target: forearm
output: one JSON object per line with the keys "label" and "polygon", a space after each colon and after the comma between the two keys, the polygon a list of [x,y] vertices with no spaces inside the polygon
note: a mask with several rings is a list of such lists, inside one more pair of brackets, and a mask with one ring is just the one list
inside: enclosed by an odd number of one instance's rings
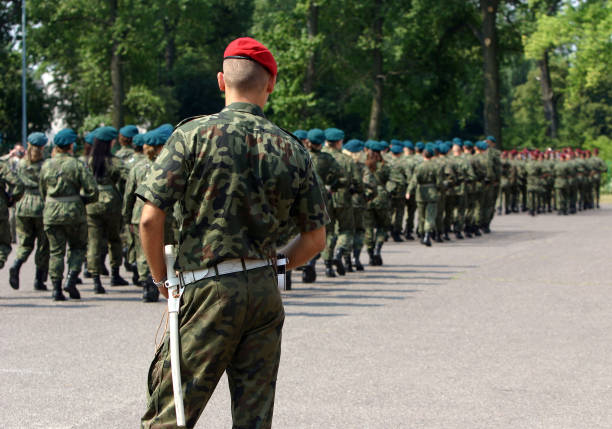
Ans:
{"label": "forearm", "polygon": [[[140,237],[144,254],[145,254],[152,276],[155,281],[160,281],[166,278],[166,268],[164,254],[164,224],[166,215],[165,212],[152,204],[147,202],[143,208],[140,223]],[[160,288],[160,292],[167,297],[167,290],[164,288]]]}
{"label": "forearm", "polygon": [[298,267],[305,265],[309,261],[317,254],[325,248],[325,227],[321,227],[315,230],[302,233],[296,237],[286,246],[279,251],[289,258],[289,263],[286,268],[289,270]]}

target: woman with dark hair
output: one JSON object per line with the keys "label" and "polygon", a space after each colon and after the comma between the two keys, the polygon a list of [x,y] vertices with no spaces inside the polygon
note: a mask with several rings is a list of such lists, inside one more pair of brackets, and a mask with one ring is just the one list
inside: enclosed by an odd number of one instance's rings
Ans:
{"label": "woman with dark hair", "polygon": [[17,168],[17,174],[23,183],[25,192],[23,196],[16,205],[16,216],[18,243],[17,256],[9,272],[9,283],[13,289],[19,289],[19,274],[21,266],[27,259],[33,250],[36,241],[36,250],[35,257],[36,271],[34,289],[43,291],[48,289],[45,284],[48,275],[49,257],[49,246],[43,225],[43,208],[44,204],[39,191],[39,182],[40,172],[43,162],[43,149],[48,140],[44,133],[34,132],[28,136],[28,144],[25,157],[19,161]]}
{"label": "woman with dark hair", "polygon": [[366,210],[364,214],[365,238],[365,243],[370,259],[369,264],[373,266],[382,265],[381,249],[384,242],[386,234],[391,225],[389,192],[386,187],[390,177],[390,168],[384,161],[381,152],[386,146],[380,142],[369,140],[366,144],[366,159],[365,164],[364,185],[366,189],[366,197],[367,203]]}
{"label": "woman with dark hair", "polygon": [[122,259],[122,249],[120,236],[121,222],[121,210],[122,206],[121,189],[127,175],[127,171],[121,160],[112,156],[110,149],[113,141],[117,138],[117,131],[112,127],[100,127],[95,132],[91,157],[89,161],[89,166],[97,183],[99,195],[97,202],[87,205],[88,242],[87,253],[87,267],[94,281],[94,293],[101,294],[106,292],[101,283],[100,276],[103,261],[100,255],[104,254],[104,246],[110,245],[111,269],[111,286],[120,286],[129,284],[119,274],[119,269]]}

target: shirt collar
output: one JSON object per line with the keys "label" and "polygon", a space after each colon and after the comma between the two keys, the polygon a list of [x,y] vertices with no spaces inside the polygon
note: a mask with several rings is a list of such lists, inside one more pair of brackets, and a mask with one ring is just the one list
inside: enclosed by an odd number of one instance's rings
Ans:
{"label": "shirt collar", "polygon": [[261,107],[255,104],[244,102],[234,102],[224,108],[223,111],[228,110],[238,111],[252,114],[258,116],[265,117],[264,113]]}

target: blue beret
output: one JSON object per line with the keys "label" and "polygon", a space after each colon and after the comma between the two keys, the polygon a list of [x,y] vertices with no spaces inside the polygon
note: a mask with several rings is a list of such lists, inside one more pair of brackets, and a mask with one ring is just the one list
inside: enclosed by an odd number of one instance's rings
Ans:
{"label": "blue beret", "polygon": [[145,138],[143,134],[138,134],[133,137],[132,143],[134,146],[141,147],[143,146],[145,142]]}
{"label": "blue beret", "polygon": [[403,146],[403,145],[402,141],[396,139],[392,139],[390,142],[391,146],[396,145]]}
{"label": "blue beret", "polygon": [[73,144],[77,138],[77,134],[73,130],[69,128],[65,128],[60,131],[55,135],[54,139],[54,143],[56,146],[63,147]]}
{"label": "blue beret", "polygon": [[41,147],[45,145],[48,141],[48,139],[44,133],[40,132],[34,132],[30,134],[29,134],[27,138],[27,140],[31,145]]}
{"label": "blue beret", "polygon": [[389,143],[386,141],[383,140],[379,142],[382,146],[383,144],[383,149],[387,148],[389,147]]}
{"label": "blue beret", "polygon": [[468,148],[473,148],[474,146],[474,145],[470,140],[466,140],[463,142],[463,146],[467,147]]}
{"label": "blue beret", "polygon": [[479,149],[484,151],[488,149],[488,143],[487,145],[486,141],[479,141],[479,146],[477,146]]}
{"label": "blue beret", "polygon": [[356,153],[362,151],[364,147],[364,143],[361,141],[357,139],[351,139],[343,145],[343,149],[345,149],[349,151],[349,152]]}
{"label": "blue beret", "polygon": [[339,129],[335,128],[329,128],[324,131],[325,139],[326,140],[331,142],[335,142],[344,139],[345,135],[343,131]]}
{"label": "blue beret", "polygon": [[160,133],[156,130],[152,130],[144,134],[144,144],[148,145],[149,146],[159,146],[163,145],[166,141],[167,140],[164,136],[164,135]]}
{"label": "blue beret", "polygon": [[160,137],[164,139],[163,145],[167,140],[168,140],[174,130],[174,127],[170,124],[166,123],[158,127],[154,130],[153,131],[158,134],[159,134]]}
{"label": "blue beret", "polygon": [[409,150],[414,150],[414,144],[409,140],[403,142],[404,147],[411,149]]}
{"label": "blue beret", "polygon": [[101,127],[95,130],[94,133],[95,131],[94,137],[99,140],[106,141],[111,141],[114,139],[116,139],[118,134],[116,129],[114,127],[106,126],[105,127]]}
{"label": "blue beret", "polygon": [[433,142],[437,145],[442,144],[443,142],[442,140],[438,139]]}
{"label": "blue beret", "polygon": [[399,154],[403,153],[403,145],[392,144],[390,148],[391,152],[394,154]]}
{"label": "blue beret", "polygon": [[322,145],[325,141],[325,135],[322,129],[315,128],[308,131],[307,136],[308,140],[312,143],[318,145]]}
{"label": "blue beret", "polygon": [[139,133],[138,129],[136,126],[132,125],[127,125],[123,127],[119,130],[120,134],[127,138],[132,138]]}
{"label": "blue beret", "polygon": [[425,147],[424,152],[426,152],[430,157],[434,155],[434,147],[432,146],[428,146],[430,147]]}
{"label": "blue beret", "polygon": [[496,140],[494,136],[487,136],[486,140],[493,141],[491,142],[496,142]]}
{"label": "blue beret", "polygon": [[307,139],[307,132],[304,130],[299,129],[299,130],[294,131],[294,133],[293,134],[301,140],[306,139]]}
{"label": "blue beret", "polygon": [[447,154],[449,150],[449,146],[445,143],[443,143],[439,145],[438,150],[441,154]]}
{"label": "blue beret", "polygon": [[455,144],[461,145],[462,144],[462,140],[460,138],[456,137],[452,139],[452,143]]}
{"label": "blue beret", "polygon": [[372,149],[373,145],[374,145],[378,142],[374,140],[367,140],[365,143],[365,148]]}
{"label": "blue beret", "polygon": [[91,145],[92,143],[93,145],[96,130],[94,130],[90,132],[84,137],[85,142]]}
{"label": "blue beret", "polygon": [[389,147],[387,142],[383,141],[376,141],[370,146],[372,146],[371,149],[372,150],[376,152],[380,152],[388,148]]}
{"label": "blue beret", "polygon": [[416,149],[421,150],[423,150],[425,148],[425,144],[422,142],[420,141],[415,144]]}

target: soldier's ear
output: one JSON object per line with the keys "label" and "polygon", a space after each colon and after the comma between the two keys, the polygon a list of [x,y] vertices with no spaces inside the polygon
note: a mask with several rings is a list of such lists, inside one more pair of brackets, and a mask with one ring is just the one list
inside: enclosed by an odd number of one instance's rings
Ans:
{"label": "soldier's ear", "polygon": [[266,92],[269,94],[273,92],[275,86],[276,80],[276,76],[271,76],[269,80],[267,85]]}
{"label": "soldier's ear", "polygon": [[224,76],[222,72],[218,72],[217,77],[219,89],[223,92],[225,92],[226,88],[225,85]]}

